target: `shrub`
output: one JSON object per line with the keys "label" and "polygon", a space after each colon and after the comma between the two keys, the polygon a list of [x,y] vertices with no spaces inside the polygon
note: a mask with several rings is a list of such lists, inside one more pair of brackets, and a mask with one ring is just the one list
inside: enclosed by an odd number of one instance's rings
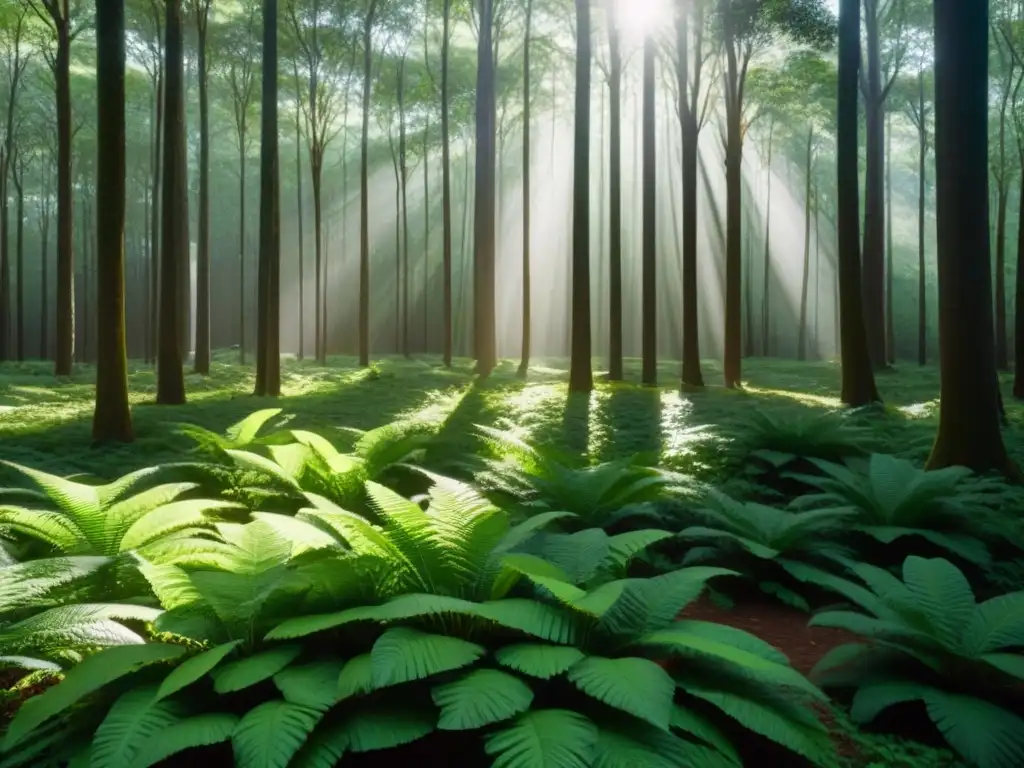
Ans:
{"label": "shrub", "polygon": [[1009,593],[978,604],[964,574],[949,561],[911,556],[903,563],[902,580],[881,569],[861,564],[854,569],[868,589],[851,584],[846,594],[861,611],[826,611],[812,618],[811,625],[842,628],[871,640],[869,644],[847,644],[834,649],[814,669],[811,676],[824,686],[854,690],[851,715],[856,722],[867,724],[888,708],[911,702],[923,702],[929,717],[952,748],[978,768],[1010,768],[1024,764],[1024,721],[1017,713],[1023,703],[1019,688],[1024,675],[1024,592]]}

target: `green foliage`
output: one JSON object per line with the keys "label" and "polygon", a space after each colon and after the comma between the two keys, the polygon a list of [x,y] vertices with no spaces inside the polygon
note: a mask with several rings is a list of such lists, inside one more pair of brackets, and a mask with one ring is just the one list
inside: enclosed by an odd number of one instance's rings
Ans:
{"label": "green foliage", "polygon": [[1024,592],[1009,593],[978,604],[964,574],[947,560],[910,557],[903,563],[902,580],[875,566],[859,565],[854,570],[868,589],[852,585],[846,594],[862,612],[828,610],[813,617],[811,625],[841,628],[865,637],[871,643],[842,645],[830,652],[817,666],[811,676],[825,686],[855,690],[851,713],[855,722],[868,723],[887,709],[910,702],[923,702],[928,715],[949,745],[969,762],[982,768],[1008,768],[1024,761],[1024,721],[1014,712],[1020,707],[1020,681],[1024,679],[1024,657],[1018,651],[1024,644]]}
{"label": "green foliage", "polygon": [[872,454],[865,468],[858,469],[817,460],[813,462],[825,477],[802,475],[800,479],[820,491],[796,501],[798,507],[854,511],[852,530],[869,537],[875,549],[879,544],[890,545],[905,537],[917,537],[964,562],[984,566],[990,563],[989,551],[979,538],[987,535],[983,521],[990,517],[990,503],[998,501],[1006,483],[998,480],[971,479],[971,471],[961,467],[926,472],[909,461],[885,454]]}
{"label": "green foliage", "polygon": [[801,594],[802,586],[809,583],[825,587],[835,578],[831,572],[844,570],[852,561],[853,552],[838,543],[846,529],[847,520],[855,513],[844,509],[829,509],[798,512],[779,509],[752,502],[740,502],[716,491],[710,491],[704,507],[697,512],[704,517],[703,524],[684,529],[678,537],[699,544],[688,551],[684,563],[712,563],[730,566],[757,583],[761,590],[805,611],[811,608]]}

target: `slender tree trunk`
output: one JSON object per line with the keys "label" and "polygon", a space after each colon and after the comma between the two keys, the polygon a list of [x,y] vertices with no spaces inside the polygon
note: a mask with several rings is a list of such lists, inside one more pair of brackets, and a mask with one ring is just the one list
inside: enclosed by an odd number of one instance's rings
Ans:
{"label": "slender tree trunk", "polygon": [[41,264],[40,279],[40,313],[39,317],[40,339],[39,356],[42,361],[48,359],[50,354],[49,341],[49,247],[50,214],[49,181],[51,177],[48,173],[44,173],[42,185],[44,199],[42,203],[43,208],[40,218],[40,260]]}
{"label": "slender tree trunk", "polygon": [[[925,232],[926,220],[926,182],[927,132],[925,122],[924,80],[923,69],[919,76],[919,104],[921,124],[919,128],[918,209],[918,363],[923,367],[927,361],[927,297],[925,256],[926,252]],[[1021,243],[1018,261],[1024,258],[1024,227],[1021,227]],[[1024,195],[1022,195],[1021,210],[1024,214]],[[1024,291],[1019,273],[1018,283]],[[1024,165],[1024,156],[1021,157],[1022,165]],[[1022,306],[1018,299],[1018,307]],[[1017,342],[1022,343],[1024,338]]]}
{"label": "slender tree trunk", "polygon": [[246,303],[245,299],[247,294],[246,269],[246,169],[247,161],[245,149],[245,127],[243,123],[239,138],[239,284],[239,363],[244,366],[246,362]]}
{"label": "slender tree trunk", "polygon": [[997,201],[995,283],[995,343],[996,365],[998,370],[1009,370],[1007,329],[1006,288],[1006,238],[1009,195],[1009,182],[1004,171],[998,180]]}
{"label": "slender tree trunk", "polygon": [[185,140],[184,121],[184,60],[181,12],[181,0],[165,0],[166,12],[164,139],[163,146],[162,239],[160,269],[159,341],[157,367],[157,403],[167,405],[185,404],[185,394],[181,344],[179,259],[187,258],[187,243],[182,240],[184,231],[178,218],[182,212],[181,199],[187,194],[186,181],[180,158]]}
{"label": "slender tree trunk", "polygon": [[57,24],[57,40],[54,71],[56,98],[57,136],[57,264],[55,376],[70,376],[73,368],[75,326],[74,313],[74,277],[71,116],[70,71],[70,21],[65,19]]}
{"label": "slender tree trunk", "polygon": [[774,112],[770,118],[767,158],[767,189],[765,223],[765,233],[763,263],[763,292],[761,312],[762,356],[769,357],[771,353],[769,329],[771,325],[770,321],[771,275],[771,219],[772,185],[773,177],[772,168],[775,122]]}
{"label": "slender tree trunk", "polygon": [[0,147],[0,362],[8,361],[11,336],[11,322],[12,318],[11,305],[9,244],[8,184],[10,163],[7,146]]}
{"label": "slender tree trunk", "polygon": [[963,464],[979,473],[995,470],[1019,480],[1019,472],[1007,456],[1000,428],[1000,402],[992,321],[992,287],[988,245],[988,56],[989,9],[987,3],[966,5],[949,0],[935,0],[935,132],[938,244],[941,394],[939,428],[927,467],[931,469]]}
{"label": "slender tree trunk", "polygon": [[728,93],[726,99],[727,122],[726,137],[726,265],[724,371],[725,385],[728,389],[741,387],[742,349],[742,143],[742,90],[746,64],[738,60],[736,40],[727,34],[726,44]]}
{"label": "slender tree trunk", "polygon": [[483,377],[489,376],[497,362],[495,304],[495,238],[496,234],[495,209],[496,194],[495,65],[493,48],[494,0],[479,0],[479,28],[477,58],[476,131],[476,177],[474,209],[474,356],[477,362],[477,374]]}
{"label": "slender tree trunk", "polygon": [[451,367],[453,354],[452,345],[452,227],[451,204],[451,158],[450,154],[449,77],[451,0],[443,0],[442,76],[441,92],[442,170],[443,267],[443,280],[444,322],[443,359],[446,367]]}
{"label": "slender tree trunk", "polygon": [[211,356],[210,274],[210,149],[207,42],[209,4],[212,0],[198,0],[196,11],[197,20],[198,76],[200,131],[198,234],[197,253],[195,350],[194,369],[197,374],[209,375]]}
{"label": "slender tree trunk", "polygon": [[532,24],[533,0],[526,0],[526,11],[523,54],[523,127],[522,161],[523,177],[522,204],[523,209],[522,294],[522,342],[519,375],[525,377],[528,371],[531,354],[532,294],[530,258],[531,254],[531,104],[530,51]]}
{"label": "slender tree trunk", "polygon": [[[688,388],[700,388],[704,386],[700,360],[699,335],[698,258],[698,199],[699,118],[696,112],[699,96],[699,81],[690,86],[690,11],[681,8],[676,16],[677,52],[677,77],[682,137],[682,216],[683,220],[682,269],[683,336],[682,341],[682,386]],[[699,42],[702,38],[703,6],[697,3],[695,24]]]}
{"label": "slender tree trunk", "polygon": [[255,395],[277,397],[281,392],[280,369],[280,240],[278,124],[278,80],[273,74],[278,71],[277,18],[278,0],[263,0],[264,29],[263,34],[263,68],[261,106],[260,232],[259,255],[258,340]]}
{"label": "slender tree trunk", "polygon": [[[1014,370],[1013,397],[1019,400],[1024,399],[1024,226],[1018,226],[1017,254],[1016,259],[1014,332]],[[1021,191],[1019,203],[1019,221],[1024,222],[1024,190]],[[1021,166],[1024,167],[1024,138],[1018,140],[1018,147]],[[922,254],[921,271],[923,276],[923,256]],[[922,276],[920,285],[924,286],[924,280]],[[922,297],[923,303],[923,287],[921,287]],[[922,309],[922,327],[924,322]]]}
{"label": "slender tree trunk", "polygon": [[[128,396],[125,308],[125,268],[124,235],[126,211],[125,166],[125,15],[123,2],[98,3],[96,16],[97,88],[97,146],[96,183],[98,224],[97,271],[97,295],[98,313],[96,391],[92,436],[94,440],[129,442],[134,439]],[[22,198],[19,193],[19,262],[21,249]]]}
{"label": "slender tree trunk", "polygon": [[607,0],[610,21],[608,26],[610,61],[609,76],[610,123],[609,130],[609,248],[609,380],[621,381],[623,377],[623,318],[622,295],[622,193],[621,130],[622,72],[623,68],[620,37],[616,17],[616,0]]}
{"label": "slender tree trunk", "polygon": [[814,131],[813,127],[808,130],[806,147],[805,168],[806,183],[805,188],[805,216],[803,269],[802,273],[797,358],[801,361],[807,360],[808,310],[808,299],[811,249],[810,244],[812,204],[812,175],[814,154]]}
{"label": "slender tree trunk", "polygon": [[15,287],[16,314],[15,319],[15,359],[20,362],[25,359],[24,340],[24,204],[24,164],[19,167],[12,167],[11,173],[16,187],[16,269],[17,273]]}
{"label": "slender tree trunk", "polygon": [[839,308],[842,376],[841,398],[843,403],[855,407],[879,401],[865,330],[861,288],[858,153],[858,70],[860,58],[860,0],[839,0],[839,23],[837,141],[837,219]]}
{"label": "slender tree trunk", "polygon": [[894,259],[894,247],[892,227],[893,217],[892,172],[892,139],[891,116],[886,117],[886,203],[887,211],[886,234],[886,356],[887,364],[892,365],[896,363],[895,332],[894,303],[893,297],[894,281],[893,267]]}
{"label": "slender tree trunk", "polygon": [[590,107],[591,83],[591,12],[589,0],[576,0],[576,64],[572,234],[573,241],[572,260],[571,359],[569,381],[569,392],[590,392],[593,388],[591,330],[590,274],[589,266],[590,250],[589,244],[590,230],[589,202],[590,188]]}
{"label": "slender tree trunk", "polygon": [[430,315],[429,311],[430,277],[430,243],[431,217],[430,194],[429,155],[430,116],[427,115],[423,144],[424,182],[424,232],[423,265],[424,272],[423,281],[423,343],[422,352],[425,354],[429,353],[430,345]]}
{"label": "slender tree trunk", "polygon": [[[297,103],[295,114],[295,134],[296,148],[295,161],[297,190],[296,197],[298,249],[298,268],[299,274],[298,285],[299,297],[298,348],[298,360],[304,360],[304,335],[306,318],[305,311],[304,269],[303,192],[301,160],[301,143],[300,108]],[[319,264],[317,264],[315,278],[315,311],[314,356],[319,362],[320,336],[320,285],[321,275]],[[298,97],[299,81],[297,64],[295,64],[295,78],[297,95]]]}
{"label": "slender tree trunk", "polygon": [[867,90],[865,94],[866,143],[865,200],[863,264],[863,286],[864,324],[872,363],[877,369],[886,367],[885,306],[885,191],[884,187],[885,141],[884,103],[880,54],[880,41],[878,0],[865,0],[864,9],[866,48],[866,76]]}
{"label": "slender tree trunk", "polygon": [[657,280],[656,275],[657,253],[657,180],[656,163],[655,64],[656,58],[654,37],[650,34],[645,37],[643,52],[643,112],[642,116],[643,150],[642,173],[643,177],[642,276],[642,383],[646,386],[657,386]]}
{"label": "slender tree trunk", "polygon": [[394,195],[395,215],[394,222],[395,256],[394,317],[394,351],[397,355],[402,349],[403,305],[401,300],[402,292],[402,242],[401,235],[402,229],[401,184],[399,164],[389,126],[389,141],[395,182]]}
{"label": "slender tree trunk", "polygon": [[364,367],[369,366],[369,313],[370,291],[369,258],[369,209],[368,170],[369,118],[372,66],[372,30],[377,7],[377,0],[369,0],[363,26],[363,72],[361,162],[360,176],[361,194],[360,226],[359,339],[359,364]]}
{"label": "slender tree trunk", "polygon": [[149,342],[153,363],[157,361],[159,342],[159,306],[161,301],[159,283],[161,272],[161,226],[162,206],[161,201],[163,158],[162,142],[165,122],[164,113],[165,89],[163,60],[158,65],[155,85],[156,101],[154,118],[155,122],[153,133],[152,204],[150,227],[151,232],[150,263],[150,328]]}
{"label": "slender tree trunk", "polygon": [[403,318],[401,351],[404,357],[410,358],[409,321],[409,280],[408,227],[408,208],[407,197],[408,175],[406,145],[405,101],[404,97],[405,77],[405,56],[403,55],[400,65],[399,84],[397,95],[399,116],[399,157],[401,180],[401,196],[402,200],[401,213],[402,235],[402,271],[403,275],[402,290],[402,306]]}

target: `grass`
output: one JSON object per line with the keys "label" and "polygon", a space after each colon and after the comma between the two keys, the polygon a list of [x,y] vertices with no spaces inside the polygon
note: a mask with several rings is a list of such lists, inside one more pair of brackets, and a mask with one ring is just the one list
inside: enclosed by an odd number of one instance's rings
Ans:
{"label": "grass", "polygon": [[[626,361],[626,383],[599,382],[592,396],[567,395],[566,360],[537,360],[526,381],[516,376],[514,362],[504,362],[488,382],[476,382],[469,360],[458,360],[449,371],[435,357],[410,360],[387,358],[363,370],[350,358],[332,358],[326,368],[289,359],[283,365],[283,398],[274,400],[251,397],[254,369],[231,363],[229,353],[218,355],[209,377],[187,376],[188,405],[176,407],[154,405],[156,376],[150,367],[133,363],[129,375],[136,439],[132,445],[92,447],[90,435],[93,391],[91,366],[79,366],[71,379],[55,379],[50,364],[34,363],[0,365],[0,457],[60,474],[83,473],[109,479],[139,467],[181,459],[192,443],[174,432],[172,424],[187,421],[219,432],[256,409],[281,406],[298,427],[374,427],[400,417],[428,411],[444,425],[432,451],[435,461],[473,448],[472,425],[515,426],[532,438],[599,461],[641,452],[659,455],[661,463],[690,470],[707,481],[723,480],[714,445],[706,440],[756,409],[784,422],[838,408],[839,370],[834,364],[749,359],[745,364],[746,390],[737,393],[713,384],[700,393],[680,393],[677,383],[678,366],[667,362],[660,367],[661,389],[638,387],[639,361]],[[886,408],[863,416],[888,451],[921,461],[926,457],[937,425],[938,372],[935,368],[907,365],[878,377]],[[1008,415],[1012,424],[1024,424],[1024,408],[1007,399]],[[1024,443],[1007,429],[1009,449],[1018,460],[1024,459]],[[722,380],[718,364],[706,362],[706,378],[710,383]],[[0,469],[0,483],[8,480]]]}

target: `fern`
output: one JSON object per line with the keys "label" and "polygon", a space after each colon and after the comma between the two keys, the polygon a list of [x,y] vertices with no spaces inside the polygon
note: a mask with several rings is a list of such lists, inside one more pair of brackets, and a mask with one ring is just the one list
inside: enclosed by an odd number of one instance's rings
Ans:
{"label": "fern", "polygon": [[811,674],[826,687],[851,688],[855,691],[852,714],[856,721],[867,723],[894,704],[915,701],[923,703],[930,718],[954,750],[979,768],[1008,768],[1024,761],[1024,721],[1007,708],[1002,692],[1024,680],[1024,656],[1017,651],[1024,646],[1024,592],[1010,593],[978,604],[964,574],[948,560],[908,557],[903,565],[902,580],[874,566],[858,565],[855,570],[868,589],[850,591],[849,596],[861,611],[827,611],[814,616],[811,625],[842,628],[870,639],[872,643],[840,646],[827,655]]}

